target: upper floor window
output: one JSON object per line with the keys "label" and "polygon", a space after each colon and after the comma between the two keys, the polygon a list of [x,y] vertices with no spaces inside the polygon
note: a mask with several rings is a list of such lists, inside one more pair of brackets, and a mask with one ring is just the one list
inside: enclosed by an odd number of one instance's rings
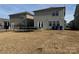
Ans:
{"label": "upper floor window", "polygon": [[55,13],[53,11],[52,16],[55,16]]}
{"label": "upper floor window", "polygon": [[59,12],[57,10],[56,12],[56,16],[59,16]]}
{"label": "upper floor window", "polygon": [[57,11],[56,11],[52,13],[52,16],[59,16],[59,12]]}

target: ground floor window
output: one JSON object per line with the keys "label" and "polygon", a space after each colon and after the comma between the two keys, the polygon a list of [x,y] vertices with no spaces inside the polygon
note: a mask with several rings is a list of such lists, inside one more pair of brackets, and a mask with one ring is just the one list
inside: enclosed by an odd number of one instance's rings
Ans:
{"label": "ground floor window", "polygon": [[49,21],[49,25],[51,29],[55,29],[55,30],[59,29],[63,29],[63,26],[61,26],[59,21]]}
{"label": "ground floor window", "polygon": [[57,22],[57,26],[60,26],[60,24],[58,20]]}
{"label": "ground floor window", "polygon": [[56,24],[55,20],[54,22],[53,20],[53,26],[57,25]]}
{"label": "ground floor window", "polygon": [[53,21],[53,26],[60,26],[60,22],[58,21]]}
{"label": "ground floor window", "polygon": [[39,29],[40,27],[40,21],[39,23]]}
{"label": "ground floor window", "polygon": [[41,24],[41,27],[43,27],[43,21]]}
{"label": "ground floor window", "polygon": [[52,21],[49,21],[49,26],[52,26]]}
{"label": "ground floor window", "polygon": [[49,21],[49,26],[56,26],[57,25],[57,21]]}

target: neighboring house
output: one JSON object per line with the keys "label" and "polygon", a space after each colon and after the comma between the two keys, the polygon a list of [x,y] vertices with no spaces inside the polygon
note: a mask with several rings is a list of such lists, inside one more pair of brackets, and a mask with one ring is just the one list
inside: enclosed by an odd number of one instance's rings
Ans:
{"label": "neighboring house", "polygon": [[32,14],[28,12],[20,12],[22,13],[18,13],[9,15],[10,17],[11,30],[12,29],[22,29],[27,28],[34,27],[34,19]]}
{"label": "neighboring house", "polygon": [[79,4],[75,6],[77,7],[76,8],[74,16],[74,27],[75,29],[79,29]]}
{"label": "neighboring house", "polygon": [[33,11],[35,13],[34,18],[34,26],[38,28],[49,29],[51,29],[57,27],[62,27],[60,28],[65,29],[65,22],[64,18],[65,14],[65,7],[52,7],[50,8],[44,9]]}
{"label": "neighboring house", "polygon": [[9,20],[8,19],[0,18],[0,29],[7,29],[5,28],[9,29]]}
{"label": "neighboring house", "polygon": [[70,21],[68,24],[68,28],[72,29],[76,29],[74,27],[74,20]]}

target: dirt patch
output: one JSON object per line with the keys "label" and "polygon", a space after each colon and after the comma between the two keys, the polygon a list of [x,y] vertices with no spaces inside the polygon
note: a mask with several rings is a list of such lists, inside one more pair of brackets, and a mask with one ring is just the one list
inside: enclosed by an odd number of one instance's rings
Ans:
{"label": "dirt patch", "polygon": [[46,53],[79,53],[79,31],[72,31],[68,30],[70,31],[66,30],[44,30],[40,31],[28,32],[0,32],[0,53],[36,53],[34,54],[39,53],[43,53],[41,54]]}

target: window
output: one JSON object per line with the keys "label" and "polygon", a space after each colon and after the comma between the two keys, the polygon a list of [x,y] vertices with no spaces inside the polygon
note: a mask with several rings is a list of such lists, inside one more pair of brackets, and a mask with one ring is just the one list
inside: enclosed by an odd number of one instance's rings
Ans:
{"label": "window", "polygon": [[53,12],[52,16],[55,16],[55,13]]}
{"label": "window", "polygon": [[39,29],[40,27],[40,21],[39,23]]}
{"label": "window", "polygon": [[58,20],[57,22],[57,26],[60,26],[60,24]]}
{"label": "window", "polygon": [[41,27],[43,27],[43,21],[41,24]]}
{"label": "window", "polygon": [[52,26],[52,22],[50,20],[49,22],[49,26]]}
{"label": "window", "polygon": [[56,11],[52,13],[52,16],[59,16],[59,12],[57,11]]}
{"label": "window", "polygon": [[53,21],[53,25],[55,26],[55,21]]}
{"label": "window", "polygon": [[56,12],[56,16],[59,16],[59,14],[57,10]]}

